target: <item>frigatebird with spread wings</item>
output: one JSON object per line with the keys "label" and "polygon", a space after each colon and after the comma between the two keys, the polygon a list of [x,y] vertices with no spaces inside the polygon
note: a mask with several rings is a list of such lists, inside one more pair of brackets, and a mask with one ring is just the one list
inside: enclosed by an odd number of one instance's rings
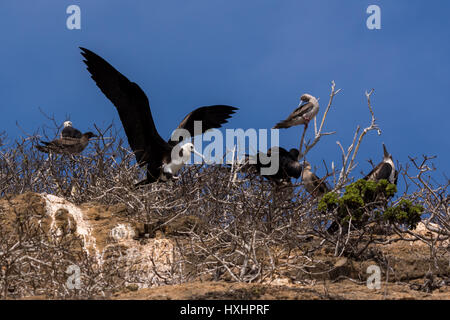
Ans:
{"label": "frigatebird with spread wings", "polygon": [[[79,48],[92,78],[103,93],[114,105],[118,112],[130,146],[134,153],[139,164],[147,166],[147,178],[136,185],[140,185],[160,181],[166,181],[175,176],[184,163],[188,162],[192,152],[199,154],[194,148],[193,143],[187,143],[179,148],[178,152],[172,152],[180,141],[165,141],[158,133],[151,113],[149,101],[143,90],[135,83],[129,80],[104,59],[88,49]],[[226,105],[214,105],[197,108],[183,119],[178,128],[187,130],[192,138],[196,134],[203,134],[207,129],[220,128],[238,108]],[[194,132],[194,121],[202,121],[201,132]]]}

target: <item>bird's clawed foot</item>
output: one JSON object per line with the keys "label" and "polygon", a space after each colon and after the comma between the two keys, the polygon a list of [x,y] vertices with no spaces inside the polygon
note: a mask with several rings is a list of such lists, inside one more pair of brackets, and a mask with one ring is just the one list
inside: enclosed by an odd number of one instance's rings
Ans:
{"label": "bird's clawed foot", "polygon": [[164,176],[166,181],[177,181],[181,178],[180,177],[179,175],[173,175],[172,173],[168,172],[164,172]]}

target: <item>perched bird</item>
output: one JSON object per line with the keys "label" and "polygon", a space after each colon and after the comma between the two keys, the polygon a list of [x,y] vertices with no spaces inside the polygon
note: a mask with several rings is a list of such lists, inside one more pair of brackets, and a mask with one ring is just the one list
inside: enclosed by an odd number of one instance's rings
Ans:
{"label": "perched bird", "polygon": [[287,119],[280,122],[273,127],[276,128],[287,128],[298,125],[307,124],[316,116],[319,110],[319,104],[317,99],[313,96],[309,94],[302,94],[301,99],[304,103],[302,104],[289,115]]}
{"label": "perched bird", "polygon": [[398,172],[395,167],[391,154],[389,154],[384,144],[383,145],[383,153],[384,151],[383,161],[378,164],[369,174],[364,177],[365,180],[374,181],[378,182],[379,180],[384,179],[388,180],[391,183],[397,185],[398,176]]}
{"label": "perched bird", "polygon": [[82,137],[82,133],[77,129],[72,126],[72,122],[70,121],[65,121],[63,125],[64,125],[64,127],[61,133],[61,138],[78,138],[78,139]]}
{"label": "perched bird", "polygon": [[[292,178],[298,179],[302,173],[302,169],[301,165],[297,160],[299,152],[297,149],[291,149],[289,152],[285,149],[281,147],[275,147],[268,150],[267,154],[260,152],[254,156],[247,156],[249,160],[250,164],[247,166],[251,166],[255,168],[260,172],[262,168],[270,168],[271,164],[270,162],[266,164],[267,160],[266,161],[262,160],[262,157],[269,157],[269,158],[278,156],[278,166],[274,174],[270,175],[262,174],[263,177],[278,184],[288,181]],[[251,164],[252,159],[255,164]]]}
{"label": "perched bird", "polygon": [[47,153],[51,152],[60,153],[75,154],[80,153],[87,147],[90,138],[97,136],[91,132],[83,133],[80,138],[76,138],[66,137],[53,140],[49,142],[41,141],[42,145],[37,145],[36,147],[39,151]]}
{"label": "perched bird", "polygon": [[303,166],[302,177],[302,181],[304,185],[306,190],[313,196],[317,198],[321,197],[326,193],[330,191],[330,189],[326,183],[325,180],[320,178],[311,171],[311,165],[306,161],[305,161]]}
{"label": "perched bird", "polygon": [[[388,152],[384,144],[383,145],[383,153],[384,151],[383,161],[378,164],[370,173],[363,178],[365,180],[378,182],[382,179],[388,180],[390,184],[391,183],[397,185],[398,173],[397,169],[395,171],[395,166],[392,157]],[[338,222],[334,221],[326,231],[331,234],[337,231],[339,228]],[[366,200],[369,202],[376,199],[375,198],[377,195],[375,193],[373,200]],[[358,223],[354,223],[354,225],[358,226]],[[340,217],[342,220],[343,216]]]}
{"label": "perched bird", "polygon": [[[190,158],[192,152],[199,154],[191,143],[187,143],[173,152],[179,141],[166,141],[159,135],[153,120],[148,99],[143,90],[135,83],[130,81],[106,61],[95,53],[85,48],[80,48],[87,68],[96,84],[105,95],[114,105],[118,112],[130,146],[136,157],[137,162],[142,166],[147,165],[147,178],[136,185],[148,184],[159,180],[166,181],[176,175],[178,171]],[[201,134],[210,128],[218,128],[230,118],[237,108],[225,105],[203,106],[188,114],[179,125],[177,129],[186,129],[192,137],[196,134]],[[194,129],[194,121],[202,121],[202,126],[200,132]]]}

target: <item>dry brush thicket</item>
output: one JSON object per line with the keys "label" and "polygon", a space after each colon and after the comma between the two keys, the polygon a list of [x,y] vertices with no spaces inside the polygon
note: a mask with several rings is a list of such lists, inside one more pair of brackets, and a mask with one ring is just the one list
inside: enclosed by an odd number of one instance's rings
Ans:
{"label": "dry brush thicket", "polygon": [[[318,210],[319,201],[306,193],[300,181],[292,184],[275,185],[252,172],[243,172],[240,165],[186,165],[178,180],[168,183],[156,183],[136,190],[133,185],[142,178],[145,171],[134,164],[134,157],[113,126],[103,131],[97,130],[99,138],[91,143],[82,155],[49,155],[38,152],[35,147],[39,140],[35,135],[13,142],[3,133],[0,139],[0,194],[3,199],[28,192],[54,194],[77,204],[92,202],[108,205],[126,204],[128,219],[144,223],[151,238],[157,230],[163,230],[175,245],[171,268],[158,275],[163,283],[172,284],[201,279],[249,282],[267,282],[280,277],[289,277],[298,282],[329,272],[336,267],[324,264],[320,257],[327,251],[336,257],[349,257],[355,260],[373,259],[383,270],[389,269],[389,261],[370,244],[387,244],[399,241],[419,241],[425,244],[429,251],[428,265],[431,273],[445,278],[448,265],[443,267],[440,259],[449,254],[450,221],[448,183],[438,183],[433,177],[432,158],[412,159],[401,168],[399,183],[404,185],[406,191],[393,197],[364,204],[365,219],[353,224],[352,217],[332,235],[326,231],[328,225],[339,217],[336,210]],[[119,259],[100,266],[99,261],[84,250],[80,237],[72,234],[54,234],[40,222],[45,218],[31,208],[17,210],[14,219],[0,212],[0,297],[19,297],[43,294],[50,297],[69,298],[104,297],[130,283],[146,284],[145,273],[123,271],[127,262]],[[379,131],[370,102],[371,91],[366,94],[371,118],[371,124],[361,131],[358,127],[347,151],[339,142],[342,153],[342,164],[329,170],[327,180],[339,197],[343,194],[347,185],[357,179],[351,175],[356,167],[356,155],[365,135],[372,130]],[[403,199],[422,206],[426,215],[425,226],[430,232],[425,234],[411,230],[402,223],[379,218],[380,211],[399,204]],[[326,116],[330,111],[333,99],[338,92],[333,83],[329,101],[319,128],[315,124],[312,141],[304,144],[303,156],[316,145],[323,136],[333,133],[321,133]],[[71,290],[67,286],[67,268],[74,264],[81,268],[82,282],[80,289]]]}

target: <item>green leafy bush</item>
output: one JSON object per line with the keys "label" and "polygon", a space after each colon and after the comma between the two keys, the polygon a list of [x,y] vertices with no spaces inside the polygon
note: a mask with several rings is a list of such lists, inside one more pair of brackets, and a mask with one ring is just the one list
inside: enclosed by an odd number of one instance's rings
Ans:
{"label": "green leafy bush", "polygon": [[409,200],[402,199],[396,206],[390,207],[387,208],[383,215],[384,219],[392,223],[397,223],[406,225],[409,229],[414,229],[418,223],[421,219],[421,215],[424,210],[423,206],[419,205],[415,205]]}
{"label": "green leafy bush", "polygon": [[403,200],[395,207],[386,207],[388,199],[394,196],[397,192],[397,188],[395,184],[390,184],[387,180],[383,179],[377,182],[361,179],[347,186],[344,193],[340,198],[336,192],[330,192],[324,195],[320,201],[318,207],[319,211],[324,212],[328,212],[336,210],[341,219],[341,224],[349,220],[351,214],[353,222],[365,222],[372,219],[383,219],[392,223],[406,224],[409,228],[414,228],[416,224],[420,221],[420,216],[423,211],[423,207],[414,205],[409,201]]}

